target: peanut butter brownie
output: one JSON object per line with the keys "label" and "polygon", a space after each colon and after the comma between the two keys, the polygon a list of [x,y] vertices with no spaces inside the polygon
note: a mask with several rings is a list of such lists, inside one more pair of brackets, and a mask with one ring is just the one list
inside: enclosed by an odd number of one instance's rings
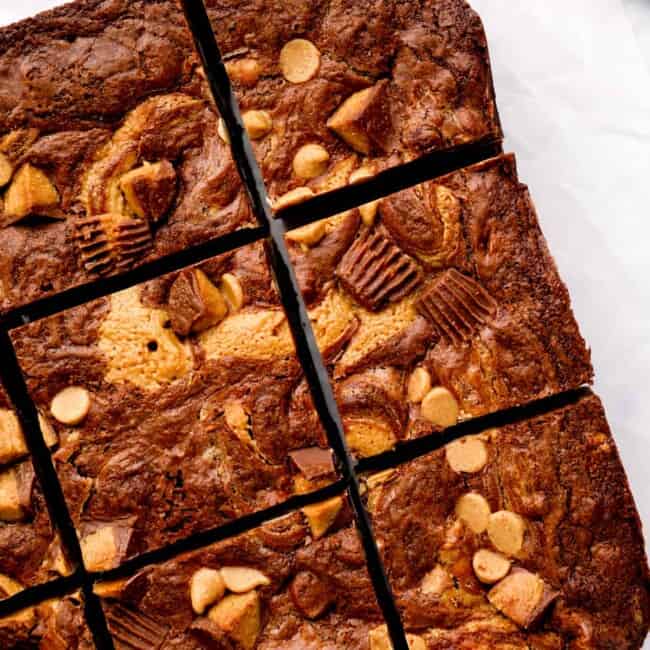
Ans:
{"label": "peanut butter brownie", "polygon": [[0,30],[0,312],[107,274],[113,274],[166,254],[254,223],[229,148],[217,134],[219,119],[212,102],[179,4],[173,0],[87,0],[76,2]]}
{"label": "peanut butter brownie", "polygon": [[[68,575],[69,569],[51,524],[45,501],[33,468],[22,428],[4,390],[0,384],[0,600],[6,599],[25,589],[45,582],[59,575]],[[46,431],[49,444],[55,444],[52,431]]]}
{"label": "peanut butter brownie", "polygon": [[74,594],[61,599],[47,601],[37,606],[23,610],[11,616],[0,618],[0,646],[5,650],[27,650],[31,649],[50,650],[93,650],[95,645],[84,617],[82,601],[80,594]]}
{"label": "peanut butter brownie", "polygon": [[580,386],[592,378],[590,357],[571,311],[569,297],[546,246],[527,188],[518,181],[514,156],[504,155],[403,191],[353,211],[291,231],[286,235],[302,292],[312,310],[326,309],[332,313],[332,326],[341,332],[339,347],[324,350],[351,449],[362,456],[387,450],[400,440],[421,436],[476,416],[494,412]]}
{"label": "peanut butter brownie", "polygon": [[650,621],[650,584],[639,517],[599,398],[589,393],[573,404],[525,421],[454,442],[440,450],[368,478],[368,506],[389,577],[407,630],[420,634],[429,650],[538,649],[640,649]]}
{"label": "peanut butter brownie", "polygon": [[295,354],[292,337],[260,241],[200,264],[15,330],[11,335],[32,397],[61,441],[53,458],[79,535],[87,567],[91,572],[115,567],[124,559],[272,505],[296,493],[309,491],[335,479],[334,463]]}
{"label": "peanut butter brownie", "polygon": [[301,0],[297,2],[239,0],[206,0],[206,5],[272,200],[277,209],[419,157],[426,153],[501,135],[495,103],[486,40],[480,19],[463,0],[444,0],[355,2],[351,0]]}
{"label": "peanut butter brownie", "polygon": [[388,643],[388,635],[367,570],[363,549],[353,523],[350,509],[344,497],[337,497],[276,520],[242,535],[143,570],[128,580],[96,585],[96,590],[103,598],[107,619],[117,647],[197,650],[201,648],[233,648],[274,650],[363,649],[386,647],[372,644],[373,637]]}

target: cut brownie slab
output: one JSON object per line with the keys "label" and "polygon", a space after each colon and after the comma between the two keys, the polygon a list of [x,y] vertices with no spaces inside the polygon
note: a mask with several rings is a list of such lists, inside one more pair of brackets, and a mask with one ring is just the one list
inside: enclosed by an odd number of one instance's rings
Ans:
{"label": "cut brownie slab", "polygon": [[369,176],[432,151],[500,136],[485,35],[480,19],[463,0],[426,0],[422,2],[329,0],[285,3],[268,0],[207,0],[208,11],[271,197],[276,209]]}
{"label": "cut brownie slab", "polygon": [[181,9],[174,0],[105,2],[94,0],[73,3],[0,30],[0,223],[0,312],[98,277],[129,269],[143,262],[254,223],[228,146],[217,136],[218,120]]}
{"label": "cut brownie slab", "polygon": [[421,635],[429,650],[528,649],[600,648],[639,649],[645,638],[650,618],[649,578],[640,523],[629,487],[599,399],[588,393],[573,404],[522,422],[463,439],[391,470],[368,477],[368,506],[389,578],[407,630]]}
{"label": "cut brownie slab", "polygon": [[82,600],[80,594],[74,594],[63,598],[47,601],[39,605],[0,619],[0,647],[6,650],[58,649],[92,650],[96,647],[84,617]]}
{"label": "cut brownie slab", "polygon": [[[365,649],[391,647],[367,569],[363,549],[352,520],[351,510],[343,496],[334,498],[278,519],[242,535],[181,556],[171,561],[144,569],[130,579],[97,585],[96,590],[103,598],[107,619],[117,647],[198,649],[203,648],[228,648],[294,650],[334,648]],[[372,645],[373,636],[388,645]]]}
{"label": "cut brownie slab", "polygon": [[[514,156],[504,155],[400,192],[356,210],[291,231],[286,235],[301,289],[312,311],[326,307],[341,334],[339,345],[325,349],[324,356],[331,375],[350,446],[362,456],[387,450],[400,440],[421,436],[476,416],[494,412],[580,386],[592,379],[591,359],[571,311],[569,297],[546,246],[527,188],[518,181]],[[324,334],[316,323],[317,340]]]}
{"label": "cut brownie slab", "polygon": [[309,491],[335,479],[334,463],[301,372],[285,314],[280,307],[261,241],[218,257],[202,264],[87,304],[14,331],[12,336],[32,397],[61,439],[54,459],[90,571],[113,568],[124,559],[272,505],[296,493]]}
{"label": "cut brownie slab", "polygon": [[[25,589],[43,583],[60,575],[68,575],[69,569],[52,526],[44,498],[33,468],[22,428],[4,390],[0,384],[0,600],[8,598]],[[56,443],[49,431],[48,441],[51,445]]]}

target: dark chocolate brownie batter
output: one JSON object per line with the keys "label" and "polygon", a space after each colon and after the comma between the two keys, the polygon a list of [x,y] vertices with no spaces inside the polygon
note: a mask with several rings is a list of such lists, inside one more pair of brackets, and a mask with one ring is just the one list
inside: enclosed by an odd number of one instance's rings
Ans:
{"label": "dark chocolate brownie batter", "polygon": [[[342,497],[336,497],[305,512],[297,512],[242,535],[146,569],[126,581],[97,585],[96,590],[104,599],[104,607],[116,647],[197,650],[202,648],[280,650],[370,649],[388,646],[371,645],[371,638],[389,639],[366,567],[366,561],[347,501]],[[317,536],[307,522],[316,516],[322,523]]]}
{"label": "dark chocolate brownie batter", "polygon": [[60,444],[54,458],[68,504],[77,527],[88,569],[98,570],[116,567],[123,559],[277,503],[295,493],[309,491],[335,479],[334,464],[297,360],[286,316],[280,307],[261,242],[213,259],[201,265],[101,299],[14,331],[12,337],[33,399],[59,434]]}
{"label": "dark chocolate brownie batter", "polygon": [[60,599],[47,601],[37,606],[19,612],[11,616],[0,619],[0,646],[5,650],[93,650],[95,646],[83,614],[83,605],[79,593]]}
{"label": "dark chocolate brownie batter", "polygon": [[218,120],[182,12],[175,0],[90,0],[70,4],[0,30],[0,312],[100,276],[122,271],[152,259],[254,223],[229,148],[217,134]]}
{"label": "dark chocolate brownie batter", "polygon": [[361,176],[369,176],[429,152],[501,135],[494,98],[486,39],[480,19],[463,0],[444,0],[356,2],[352,0],[301,0],[281,3],[274,0],[207,0],[206,4],[271,197],[277,208],[346,184]]}
{"label": "dark chocolate brownie batter", "polygon": [[[21,426],[2,386],[0,386],[0,600],[10,597],[22,590],[42,583],[60,575],[67,575],[70,571],[52,527],[46,505],[31,462]],[[50,431],[47,440],[53,444]]]}
{"label": "dark chocolate brownie batter", "polygon": [[525,650],[640,649],[650,621],[650,585],[640,523],[629,487],[599,399],[589,394],[574,404],[535,418],[460,441],[396,468],[368,478],[368,503],[382,555],[407,631],[420,633],[429,650],[485,650],[492,649]]}
{"label": "dark chocolate brownie batter", "polygon": [[341,333],[340,345],[324,350],[350,445],[360,455],[382,452],[401,440],[422,436],[466,419],[507,408],[577,387],[591,380],[590,356],[571,311],[569,297],[548,251],[527,188],[518,181],[514,156],[505,155],[395,194],[380,201],[288,233],[290,250],[303,293],[312,310],[327,305]]}

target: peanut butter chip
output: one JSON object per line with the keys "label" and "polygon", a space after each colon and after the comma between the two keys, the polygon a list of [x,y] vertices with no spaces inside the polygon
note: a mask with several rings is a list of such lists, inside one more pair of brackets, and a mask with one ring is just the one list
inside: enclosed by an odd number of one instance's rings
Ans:
{"label": "peanut butter chip", "polygon": [[460,497],[457,502],[455,510],[456,516],[464,522],[474,533],[479,534],[483,532],[487,529],[489,517],[491,513],[490,507],[486,499],[482,495],[475,493],[467,493]]}
{"label": "peanut butter chip", "polygon": [[481,549],[474,554],[472,564],[475,573],[481,582],[488,584],[493,584],[504,578],[510,570],[511,562],[505,557],[499,553],[495,553],[486,549]]}
{"label": "peanut butter chip", "polygon": [[230,273],[227,273],[222,276],[221,281],[220,288],[231,312],[238,311],[243,306],[244,298],[244,293],[240,282],[236,276]]}
{"label": "peanut butter chip", "polygon": [[226,62],[225,67],[231,79],[246,86],[253,86],[258,81],[261,71],[260,65],[256,59],[245,58]]}
{"label": "peanut butter chip", "polygon": [[431,377],[428,371],[422,367],[417,367],[412,373],[409,379],[408,388],[408,400],[415,403],[421,402],[430,390],[431,388]]}
{"label": "peanut butter chip", "polygon": [[314,196],[314,192],[308,187],[304,186],[302,187],[298,187],[277,198],[274,202],[273,206],[276,211],[298,204]]}
{"label": "peanut butter chip", "polygon": [[458,440],[447,445],[445,449],[446,457],[447,461],[454,471],[458,473],[476,473],[482,470],[486,464],[488,457],[487,448],[485,444],[480,438],[472,437],[467,437]]}
{"label": "peanut butter chip", "polygon": [[297,84],[305,82],[314,77],[318,71],[320,64],[320,53],[313,43],[305,39],[294,39],[286,44],[282,49],[280,55],[280,66],[282,73],[286,80],[292,83]]}
{"label": "peanut butter chip", "polygon": [[293,161],[293,170],[298,177],[304,179],[312,179],[323,174],[326,170],[330,157],[328,152],[323,146],[316,144],[308,144],[301,147],[296,154]]}
{"label": "peanut butter chip", "polygon": [[44,440],[48,448],[52,448],[58,444],[58,435],[47,418],[39,412],[38,415],[38,420],[41,432]]}
{"label": "peanut butter chip", "polygon": [[194,612],[200,615],[204,612],[206,608],[221,599],[225,593],[226,589],[225,583],[220,571],[207,568],[201,568],[193,574],[190,583],[190,592],[192,605]]}
{"label": "peanut butter chip", "polygon": [[271,584],[269,578],[260,571],[252,568],[237,566],[232,567],[222,567],[221,574],[226,586],[231,591],[237,593],[246,593],[260,586],[266,586]]}
{"label": "peanut butter chip", "polygon": [[441,565],[437,565],[433,570],[426,574],[421,583],[420,588],[423,593],[428,594],[434,594],[438,595],[443,593],[454,585],[453,581],[449,573]]}
{"label": "peanut butter chip", "polygon": [[271,115],[266,110],[251,110],[244,113],[242,117],[243,122],[249,136],[253,140],[261,139],[267,135],[272,129],[273,123]]}
{"label": "peanut butter chip", "polygon": [[447,427],[452,426],[457,423],[459,412],[459,406],[453,394],[447,389],[441,386],[437,386],[429,391],[423,399],[421,405],[421,413],[424,418],[431,423],[441,427]]}
{"label": "peanut butter chip", "polygon": [[326,220],[321,220],[290,231],[286,235],[287,239],[303,244],[307,246],[312,246],[318,243],[324,236],[326,232]]}
{"label": "peanut butter chip", "polygon": [[51,403],[51,413],[56,420],[63,424],[73,426],[81,423],[87,417],[90,407],[90,394],[85,388],[73,386],[60,391],[53,399]]}
{"label": "peanut butter chip", "polygon": [[261,606],[259,596],[256,591],[251,591],[245,594],[229,594],[210,610],[208,617],[221,629],[246,650],[250,650],[255,647],[256,641],[261,629]]}
{"label": "peanut butter chip", "polygon": [[351,173],[349,177],[349,184],[356,184],[373,177],[375,175],[373,171],[370,167],[360,167]]}
{"label": "peanut butter chip", "polygon": [[510,556],[515,556],[522,548],[524,539],[525,525],[522,517],[510,511],[502,510],[489,515],[487,530],[489,539],[496,548],[503,553]]}

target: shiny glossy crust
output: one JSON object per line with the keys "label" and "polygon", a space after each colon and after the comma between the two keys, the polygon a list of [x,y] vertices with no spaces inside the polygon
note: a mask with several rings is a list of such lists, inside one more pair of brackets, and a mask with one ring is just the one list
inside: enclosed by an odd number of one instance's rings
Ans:
{"label": "shiny glossy crust", "polygon": [[[288,242],[302,291],[312,310],[322,304],[335,304],[333,319],[348,334],[337,348],[324,350],[351,446],[363,455],[389,448],[398,441],[421,436],[447,425],[551,395],[592,381],[591,359],[571,310],[569,297],[549,252],[526,187],[518,181],[514,156],[505,155],[381,199],[373,225],[365,225],[356,210],[331,219],[321,240],[309,247]],[[412,402],[408,398],[408,380],[416,367],[426,370],[435,393]],[[445,412],[438,398],[445,394]]]}
{"label": "shiny glossy crust", "polygon": [[[399,466],[385,481],[370,488],[367,499],[384,562],[407,630],[421,633],[429,649],[483,650],[488,648],[574,650],[593,648],[640,649],[650,620],[648,571],[640,523],[626,478],[599,399],[589,394],[574,404],[526,421],[484,433],[489,460],[481,472],[460,474],[449,466],[444,449]],[[481,584],[472,570],[472,555],[481,548],[494,549],[487,533],[475,534],[455,516],[456,501],[469,491],[485,496],[493,512],[507,510],[522,517],[525,531],[522,549],[512,558],[513,570],[522,568],[540,576],[557,599],[544,606],[538,619],[526,630],[495,609],[486,598],[490,586]],[[438,587],[426,589],[421,581],[438,566]]]}
{"label": "shiny glossy crust", "polygon": [[19,612],[11,616],[0,619],[0,647],[7,650],[47,649],[58,650],[70,649],[81,650],[92,650],[96,647],[84,617],[83,603],[79,594],[74,594],[61,599],[48,601],[36,606]]}
{"label": "shiny glossy crust", "polygon": [[[113,256],[111,264],[102,266],[101,274],[115,273],[191,245],[253,223],[229,149],[217,135],[218,120],[180,6],[175,0],[113,0],[109,2],[94,0],[73,3],[0,30],[0,139],[31,129],[29,137],[9,147],[6,152],[14,175],[26,162],[45,174],[54,187],[57,199],[44,206],[28,196],[24,210],[16,211],[6,199],[11,183],[0,189],[5,199],[0,212],[0,312],[98,277],[98,267],[88,263],[79,242],[79,222],[107,213],[135,215],[152,235],[145,248]],[[126,176],[146,163],[162,164],[143,176]],[[125,176],[130,186],[119,184]]]}
{"label": "shiny glossy crust", "polygon": [[[176,335],[173,318],[195,303],[171,299],[182,291],[186,275],[197,271],[189,269],[88,304],[15,331],[11,334],[33,399],[59,433],[61,443],[53,457],[81,540],[90,536],[88,559],[97,570],[119,564],[123,559],[277,503],[297,491],[307,491],[334,480],[333,464],[324,470],[321,456],[318,474],[307,479],[289,457],[289,452],[316,447],[327,449],[326,437],[318,420],[295,353],[288,323],[280,306],[261,242],[202,263],[202,286],[211,286],[212,295],[219,294],[222,275],[230,273],[241,283],[245,304],[235,312],[234,307],[189,336]],[[76,426],[63,426],[48,413],[52,398],[69,385],[85,388],[90,394],[90,409],[86,418]],[[100,542],[110,557],[96,552]]]}
{"label": "shiny glossy crust", "polygon": [[[22,515],[14,521],[3,521],[0,517],[0,600],[12,596],[20,587],[25,588],[40,584],[59,576],[54,569],[54,561],[60,553],[60,546],[56,541],[43,495],[27,451],[4,464],[0,464],[0,476],[7,472],[14,472],[18,480],[18,494]],[[12,411],[12,407],[2,386],[0,384],[0,411]]]}
{"label": "shiny glossy crust", "polygon": [[[191,577],[201,568],[216,570],[229,566],[248,567],[262,572],[270,582],[255,589],[260,600],[261,626],[253,644],[245,647],[269,650],[293,650],[339,648],[369,649],[368,633],[384,624],[367,570],[363,550],[346,503],[326,536],[316,540],[311,539],[304,515],[298,511],[245,534],[143,570],[117,588],[115,595],[104,599],[104,607],[113,637],[117,644],[129,639],[133,648],[181,648],[187,650],[242,647],[208,617],[209,607],[202,616],[193,611],[190,598]],[[133,640],[147,638],[148,645]]]}
{"label": "shiny glossy crust", "polygon": [[[427,152],[488,137],[500,138],[485,35],[480,19],[463,0],[428,0],[407,3],[391,0],[358,3],[351,0],[300,0],[296,2],[275,2],[271,0],[208,0],[206,4],[242,110],[266,110],[273,120],[273,130],[253,144],[272,200],[305,183],[317,193],[347,184],[350,173],[361,166],[373,165],[372,173],[418,157]],[[308,40],[321,56],[315,74],[303,83],[295,83],[284,77],[282,62],[285,45],[297,39]],[[293,159],[301,147],[307,144],[322,145],[330,156],[325,171],[307,182],[294,172]],[[347,99],[368,88],[374,89],[359,97],[359,105],[345,117],[350,127],[342,131],[333,117]],[[341,132],[360,134],[354,147]]]}

